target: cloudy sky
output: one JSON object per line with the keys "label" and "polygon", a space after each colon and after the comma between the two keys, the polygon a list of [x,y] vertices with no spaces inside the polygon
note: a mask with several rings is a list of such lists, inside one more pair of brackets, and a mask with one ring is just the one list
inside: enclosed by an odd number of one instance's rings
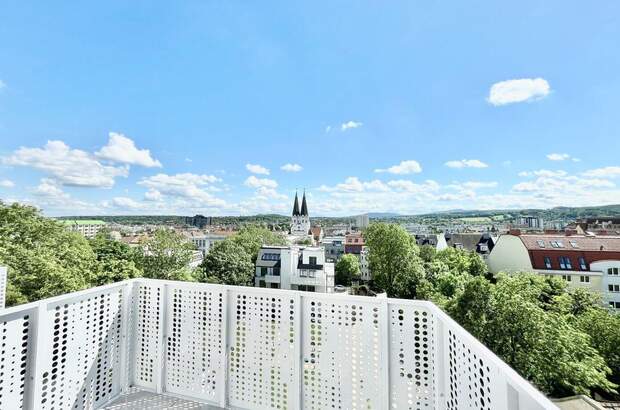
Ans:
{"label": "cloudy sky", "polygon": [[159,213],[225,215],[265,213],[289,213],[295,190],[308,190],[310,215],[345,215],[363,212],[419,213],[440,210],[600,205],[620,202],[620,1],[610,0],[591,2],[556,0],[507,2],[487,1],[288,1],[265,2],[227,1],[57,3],[4,2],[0,27],[0,199],[39,205],[47,215]]}

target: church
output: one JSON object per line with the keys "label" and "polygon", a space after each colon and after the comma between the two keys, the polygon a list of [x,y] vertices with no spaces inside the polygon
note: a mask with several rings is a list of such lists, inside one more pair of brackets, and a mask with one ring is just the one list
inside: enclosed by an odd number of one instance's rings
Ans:
{"label": "church", "polygon": [[299,202],[297,192],[295,195],[292,216],[290,231],[292,236],[305,236],[309,234],[311,228],[307,205],[305,191],[302,198],[301,212],[299,206]]}

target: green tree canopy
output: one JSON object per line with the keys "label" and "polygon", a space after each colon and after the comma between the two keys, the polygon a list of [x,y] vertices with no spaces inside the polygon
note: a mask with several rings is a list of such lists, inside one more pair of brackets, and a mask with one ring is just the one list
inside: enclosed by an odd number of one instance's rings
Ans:
{"label": "green tree canopy", "polygon": [[361,269],[358,257],[352,254],[344,254],[336,264],[335,269],[335,281],[337,285],[350,286],[354,280],[359,280],[361,276]]}
{"label": "green tree canopy", "polygon": [[192,280],[191,271],[189,267],[195,247],[182,236],[172,230],[166,229],[160,229],[155,231],[152,237],[142,243],[142,251],[139,257],[139,267],[147,278],[174,280]]}
{"label": "green tree canopy", "polygon": [[85,238],[75,232],[69,232],[54,220],[42,217],[36,208],[17,204],[7,205],[0,202],[0,265],[8,266],[9,270],[7,293],[7,305],[29,302],[78,290],[88,287],[92,281],[92,276],[96,268],[95,255]]}
{"label": "green tree canopy", "polygon": [[243,248],[250,256],[253,264],[256,260],[261,246],[266,245],[287,245],[286,238],[282,235],[271,231],[262,227],[254,225],[250,225],[244,227],[236,234],[229,238],[231,240]]}
{"label": "green tree canopy", "polygon": [[215,243],[197,270],[196,277],[199,282],[218,283],[230,285],[250,286],[253,284],[254,272],[254,265],[250,256],[246,250],[235,241],[230,239]]}
{"label": "green tree canopy", "polygon": [[96,256],[98,264],[93,280],[93,285],[96,286],[139,277],[144,273],[137,267],[136,263],[139,259],[139,254],[137,250],[132,248],[123,242],[113,239],[107,230],[102,230],[90,241],[90,245]]}

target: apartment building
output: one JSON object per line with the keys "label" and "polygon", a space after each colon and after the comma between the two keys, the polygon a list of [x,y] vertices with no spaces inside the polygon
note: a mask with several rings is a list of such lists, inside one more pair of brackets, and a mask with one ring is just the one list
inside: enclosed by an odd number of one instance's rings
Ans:
{"label": "apartment building", "polygon": [[326,262],[324,249],[319,247],[275,246],[263,246],[260,250],[256,261],[255,282],[255,287],[297,290],[324,293],[333,293],[334,287],[334,263]]}
{"label": "apartment building", "polygon": [[365,245],[365,241],[361,233],[350,233],[345,236],[345,254],[352,254],[357,256],[359,260],[360,264],[361,272],[361,276],[362,280],[367,281],[371,280],[371,274],[367,258],[368,256],[368,251]]}
{"label": "apartment building", "polygon": [[216,243],[224,240],[233,234],[230,232],[214,232],[192,231],[183,231],[183,235],[202,253],[203,257],[207,255],[212,246]]}
{"label": "apartment building", "polygon": [[514,231],[500,237],[487,260],[490,272],[495,273],[501,272],[533,271],[546,275],[554,275],[561,276],[569,285],[577,287],[584,287],[600,293],[603,299],[609,306],[620,310],[620,236],[573,235],[551,234],[522,234],[518,231]]}
{"label": "apartment building", "polygon": [[446,242],[448,247],[470,251],[478,253],[483,259],[488,258],[496,243],[498,238],[490,233],[446,233],[445,236]]}
{"label": "apartment building", "polygon": [[61,220],[60,222],[70,231],[78,232],[87,238],[91,238],[95,237],[100,230],[106,226],[105,222],[101,220]]}

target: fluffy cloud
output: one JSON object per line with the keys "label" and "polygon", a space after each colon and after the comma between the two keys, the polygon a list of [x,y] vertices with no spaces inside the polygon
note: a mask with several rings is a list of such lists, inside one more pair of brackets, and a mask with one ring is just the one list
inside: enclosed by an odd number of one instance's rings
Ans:
{"label": "fluffy cloud", "polygon": [[13,181],[6,179],[2,179],[4,180],[0,180],[0,187],[5,188],[13,188],[15,185]]}
{"label": "fluffy cloud", "polygon": [[301,165],[295,163],[295,164],[288,163],[284,165],[280,168],[280,169],[286,172],[299,172],[304,169],[303,168]]}
{"label": "fluffy cloud", "polygon": [[568,172],[561,170],[552,170],[540,169],[542,170],[530,171],[524,171],[519,173],[518,176],[523,177],[529,177],[534,176],[552,178],[556,177],[557,178],[566,176]]}
{"label": "fluffy cloud", "polygon": [[547,158],[552,161],[561,161],[570,159],[572,157],[568,154],[564,153],[551,153],[546,155]]}
{"label": "fluffy cloud", "polygon": [[161,173],[154,176],[144,178],[137,183],[150,189],[145,194],[145,199],[152,201],[158,201],[165,197],[174,198],[181,198],[185,200],[184,204],[188,206],[201,206],[222,207],[227,205],[224,200],[215,197],[208,191],[218,190],[210,185],[222,180],[212,175],[201,175],[189,173],[185,173],[170,175]]}
{"label": "fluffy cloud", "polygon": [[132,199],[127,197],[115,197],[109,202],[105,204],[108,206],[112,206],[118,208],[133,210],[145,209],[145,205]]}
{"label": "fluffy cloud", "polygon": [[428,180],[421,184],[415,183],[409,180],[392,180],[387,183],[388,186],[397,190],[401,190],[410,193],[417,193],[434,192],[440,189],[440,185],[436,182],[432,180]]}
{"label": "fluffy cloud", "polygon": [[542,78],[537,78],[533,79],[516,79],[503,81],[493,84],[490,90],[488,98],[488,102],[495,106],[499,106],[514,103],[537,100],[546,97],[550,92],[550,87],[547,81]]}
{"label": "fluffy cloud", "polygon": [[246,169],[252,173],[265,175],[269,175],[270,173],[269,169],[257,164],[246,164]]}
{"label": "fluffy cloud", "polygon": [[385,169],[375,169],[376,174],[377,173],[405,174],[419,173],[423,170],[420,165],[417,161],[413,160],[406,160],[397,165],[395,165]]}
{"label": "fluffy cloud", "polygon": [[58,187],[54,181],[50,179],[44,178],[37,187],[33,190],[33,194],[39,196],[48,197],[63,198],[67,198],[70,196],[65,193]]}
{"label": "fluffy cloud", "polygon": [[447,167],[460,169],[465,168],[487,168],[488,166],[487,164],[477,159],[464,159],[462,160],[454,160],[446,162],[445,164]]}
{"label": "fluffy cloud", "polygon": [[251,188],[268,188],[275,189],[278,185],[276,181],[272,179],[264,178],[258,178],[252,175],[245,180],[244,185]]}
{"label": "fluffy cloud", "polygon": [[587,177],[602,178],[611,178],[620,177],[620,166],[611,166],[589,170],[582,173],[582,175]]}
{"label": "fluffy cloud", "polygon": [[498,182],[494,181],[489,181],[485,182],[479,181],[468,181],[461,184],[460,185],[463,189],[473,190],[487,188],[494,188],[498,186]]}
{"label": "fluffy cloud", "polygon": [[125,166],[115,166],[105,165],[99,162],[96,157],[82,150],[72,149],[62,141],[48,141],[44,148],[33,148],[21,147],[10,156],[4,159],[4,164],[30,167],[45,172],[64,185],[75,186],[111,188],[114,184],[116,177],[128,177],[129,168]]}
{"label": "fluffy cloud", "polygon": [[140,150],[135,145],[134,141],[121,134],[110,131],[108,144],[95,153],[97,157],[115,162],[141,166],[146,167],[162,167],[162,164],[157,160],[153,159],[149,150],[145,149]]}
{"label": "fluffy cloud", "polygon": [[350,121],[341,124],[341,131],[346,131],[350,129],[354,129],[362,126],[363,124],[362,122]]}
{"label": "fluffy cloud", "polygon": [[362,182],[359,178],[355,177],[347,177],[344,183],[340,183],[332,187],[327,186],[323,185],[319,187],[319,191],[326,192],[353,192],[376,191],[389,191],[389,188],[382,182],[378,180],[375,180],[367,182]]}

